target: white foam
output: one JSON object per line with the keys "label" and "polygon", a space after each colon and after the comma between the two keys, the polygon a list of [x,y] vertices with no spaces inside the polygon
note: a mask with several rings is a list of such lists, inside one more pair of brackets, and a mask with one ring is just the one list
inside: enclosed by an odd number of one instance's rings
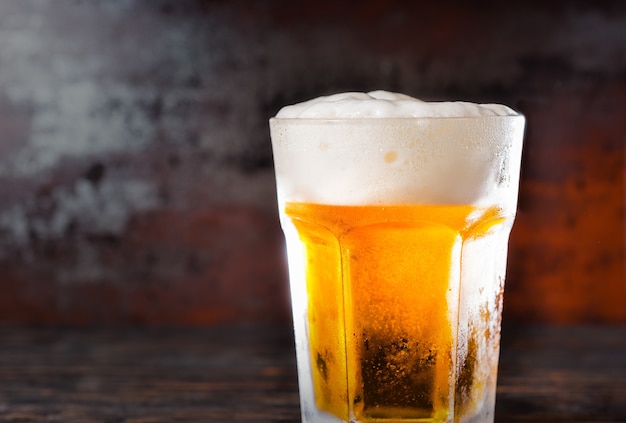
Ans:
{"label": "white foam", "polygon": [[341,93],[328,96],[324,96],[293,105],[283,107],[275,117],[280,118],[370,118],[425,117],[465,117],[518,115],[515,111],[506,106],[498,104],[479,104],[459,101],[455,102],[426,102],[403,94],[379,90],[366,93],[354,92]]}
{"label": "white foam", "polygon": [[369,93],[345,93],[319,98],[282,109],[270,123],[279,202],[296,201],[341,205],[443,204],[506,205],[514,210],[516,201],[524,118],[506,106],[473,104],[460,102],[428,103],[400,94],[377,91]]}

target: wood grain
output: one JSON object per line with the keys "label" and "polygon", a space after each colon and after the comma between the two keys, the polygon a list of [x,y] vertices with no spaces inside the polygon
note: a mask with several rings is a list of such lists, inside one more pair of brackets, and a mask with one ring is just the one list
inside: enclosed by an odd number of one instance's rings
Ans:
{"label": "wood grain", "polygon": [[542,327],[504,329],[499,372],[496,412],[497,421],[508,422],[626,422],[626,327],[587,326],[550,328]]}
{"label": "wood grain", "polygon": [[[0,422],[94,422],[141,423],[204,422],[296,422],[300,420],[292,329],[285,327],[216,327],[209,329],[116,329],[0,328]],[[580,327],[534,328],[505,328],[503,342],[496,412],[496,422],[626,422],[626,327]]]}

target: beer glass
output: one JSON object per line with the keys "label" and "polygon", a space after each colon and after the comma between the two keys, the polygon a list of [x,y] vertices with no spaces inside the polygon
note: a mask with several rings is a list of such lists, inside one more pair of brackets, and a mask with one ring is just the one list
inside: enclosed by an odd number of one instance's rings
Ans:
{"label": "beer glass", "polygon": [[522,115],[497,116],[398,118],[272,118],[270,124],[281,225],[286,239],[293,313],[302,417],[304,423],[345,422],[493,422],[502,304],[508,240],[516,209],[522,142],[525,121]]}

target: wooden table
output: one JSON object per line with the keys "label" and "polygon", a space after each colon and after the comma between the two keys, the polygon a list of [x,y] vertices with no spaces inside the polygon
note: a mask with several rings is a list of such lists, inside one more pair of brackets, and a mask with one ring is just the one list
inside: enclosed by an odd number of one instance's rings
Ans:
{"label": "wooden table", "polygon": [[[294,352],[291,329],[287,327],[221,327],[197,329],[109,329],[0,328],[0,422],[103,422],[107,423],[244,422],[299,422],[299,410]],[[512,327],[504,328],[496,416],[496,422],[626,422],[626,327]]]}

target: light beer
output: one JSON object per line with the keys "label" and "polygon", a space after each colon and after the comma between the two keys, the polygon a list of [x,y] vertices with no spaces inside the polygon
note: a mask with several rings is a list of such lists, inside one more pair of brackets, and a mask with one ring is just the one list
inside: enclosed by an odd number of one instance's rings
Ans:
{"label": "light beer", "polygon": [[291,118],[273,119],[272,130],[281,222],[287,239],[303,422],[486,422],[493,421],[503,287],[508,236],[514,216],[521,130],[518,122],[504,125],[517,131],[503,131],[502,122],[479,117],[474,120],[348,118],[342,121]]}

